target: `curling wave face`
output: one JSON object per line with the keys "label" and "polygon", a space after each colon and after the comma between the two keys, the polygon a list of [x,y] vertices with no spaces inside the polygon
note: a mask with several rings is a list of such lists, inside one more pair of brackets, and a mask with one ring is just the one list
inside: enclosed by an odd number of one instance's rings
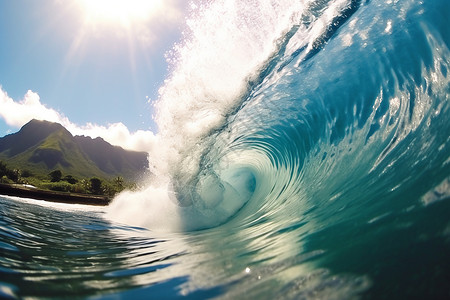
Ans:
{"label": "curling wave face", "polygon": [[449,180],[449,97],[450,25],[447,19],[450,8],[448,1],[376,0],[369,1],[347,0],[299,1],[259,2],[217,1],[199,9],[190,22],[190,31],[181,45],[175,48],[172,60],[173,70],[161,91],[157,106],[160,146],[155,153],[150,153],[152,177],[147,188],[137,193],[124,193],[117,198],[110,208],[110,215],[120,220],[153,228],[188,230],[212,227],[226,223],[228,227],[251,224],[262,218],[289,223],[301,216],[309,215],[311,224],[327,220],[328,224],[360,215],[362,206],[370,214],[407,206],[420,200],[425,204],[447,197],[449,192],[442,184]]}

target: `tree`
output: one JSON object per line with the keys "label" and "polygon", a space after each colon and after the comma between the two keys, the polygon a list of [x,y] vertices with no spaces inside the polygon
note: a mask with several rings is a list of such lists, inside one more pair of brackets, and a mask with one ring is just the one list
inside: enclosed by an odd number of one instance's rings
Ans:
{"label": "tree", "polygon": [[32,177],[33,175],[33,173],[31,171],[27,170],[23,170],[21,173],[21,177],[25,178]]}
{"label": "tree", "polygon": [[80,184],[82,188],[86,191],[90,190],[91,184],[89,183],[91,182],[85,179],[81,179]]}
{"label": "tree", "polygon": [[114,184],[117,192],[119,192],[123,190],[124,188],[124,181],[123,177],[119,176],[115,178],[114,179]]}
{"label": "tree", "polygon": [[57,182],[61,181],[62,176],[62,172],[59,170],[55,170],[51,172],[50,171],[49,175],[51,179],[51,182]]}
{"label": "tree", "polygon": [[6,164],[2,161],[0,161],[0,177],[2,177],[7,174],[8,169],[7,168]]}
{"label": "tree", "polygon": [[98,194],[98,195],[102,194],[102,190],[101,187],[102,183],[100,179],[95,177],[94,177],[90,179],[90,191],[94,194]]}
{"label": "tree", "polygon": [[16,183],[19,182],[20,176],[20,170],[18,169],[11,170],[9,169],[8,168],[6,176],[11,180]]}
{"label": "tree", "polygon": [[71,175],[67,175],[62,179],[65,181],[71,184],[75,184],[79,181]]}

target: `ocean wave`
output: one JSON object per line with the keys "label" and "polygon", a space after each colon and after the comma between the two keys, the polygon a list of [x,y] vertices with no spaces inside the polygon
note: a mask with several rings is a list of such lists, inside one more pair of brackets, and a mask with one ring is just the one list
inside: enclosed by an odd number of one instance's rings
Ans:
{"label": "ocean wave", "polygon": [[[286,211],[293,219],[313,209],[321,217],[346,218],[362,206],[384,207],[395,202],[390,209],[413,203],[448,177],[449,89],[449,29],[447,18],[449,4],[445,1],[337,1],[263,2],[218,1],[200,8],[189,22],[191,30],[183,43],[174,50],[172,73],[161,90],[157,107],[161,146],[157,153],[151,153],[153,178],[149,180],[149,187],[139,193],[120,196],[111,207],[123,207],[120,203],[138,198],[135,207],[162,206],[154,202],[169,202],[167,213],[178,218],[177,229],[196,229],[215,226],[228,222],[251,222],[266,216],[277,219],[286,218]],[[140,222],[149,227],[157,226],[145,213]],[[336,212],[344,208],[346,212],[336,217]],[[155,197],[154,189],[164,190]]]}

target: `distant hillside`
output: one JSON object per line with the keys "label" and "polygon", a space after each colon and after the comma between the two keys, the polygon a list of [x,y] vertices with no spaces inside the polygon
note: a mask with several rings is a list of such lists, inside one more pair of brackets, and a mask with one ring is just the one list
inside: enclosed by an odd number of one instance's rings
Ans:
{"label": "distant hillside", "polygon": [[147,153],[143,152],[129,151],[117,146],[113,146],[100,138],[93,139],[85,136],[74,136],[60,124],[44,121],[32,120],[24,126],[16,133],[0,138],[0,159],[12,167],[30,171],[37,174],[48,174],[51,170],[59,169],[65,174],[82,177],[96,177],[108,178],[122,176],[127,179],[133,179],[143,173],[148,165]]}

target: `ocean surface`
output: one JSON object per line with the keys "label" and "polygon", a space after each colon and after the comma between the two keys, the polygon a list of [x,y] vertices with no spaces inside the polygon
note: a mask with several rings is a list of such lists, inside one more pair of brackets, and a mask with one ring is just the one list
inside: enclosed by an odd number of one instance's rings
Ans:
{"label": "ocean surface", "polygon": [[168,55],[170,74],[162,87],[155,108],[159,144],[149,155],[151,176],[143,179],[141,191],[121,193],[108,208],[58,204],[0,196],[0,298],[169,299],[450,299],[450,0],[327,0],[305,1],[217,1],[194,4],[182,41]]}

